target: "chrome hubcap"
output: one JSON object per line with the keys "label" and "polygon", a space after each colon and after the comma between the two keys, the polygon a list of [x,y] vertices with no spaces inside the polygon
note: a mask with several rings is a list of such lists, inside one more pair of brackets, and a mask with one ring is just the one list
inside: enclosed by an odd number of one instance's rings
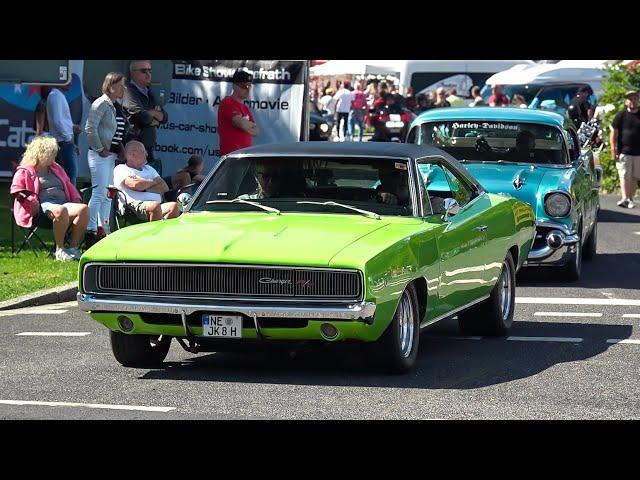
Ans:
{"label": "chrome hubcap", "polygon": [[405,292],[402,297],[399,307],[400,310],[399,315],[399,320],[400,332],[399,336],[402,355],[406,358],[410,356],[412,350],[414,333],[413,310],[412,304],[407,293]]}
{"label": "chrome hubcap", "polygon": [[502,272],[500,280],[500,303],[502,312],[502,316],[505,321],[508,317],[512,300],[511,296],[511,279],[510,270],[507,263],[503,263]]}

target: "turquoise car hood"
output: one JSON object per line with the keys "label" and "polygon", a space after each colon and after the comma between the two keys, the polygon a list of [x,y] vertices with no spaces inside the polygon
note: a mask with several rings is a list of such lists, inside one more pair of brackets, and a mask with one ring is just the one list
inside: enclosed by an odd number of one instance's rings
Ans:
{"label": "turquoise car hood", "polygon": [[552,172],[556,169],[525,165],[493,164],[470,163],[464,165],[484,188],[491,193],[505,193],[530,204],[535,205],[541,183],[547,174]]}

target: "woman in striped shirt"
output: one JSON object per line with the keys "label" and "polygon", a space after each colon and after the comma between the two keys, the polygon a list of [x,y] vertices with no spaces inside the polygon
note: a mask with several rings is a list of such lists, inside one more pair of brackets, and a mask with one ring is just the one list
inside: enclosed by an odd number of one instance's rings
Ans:
{"label": "woman in striped shirt", "polygon": [[93,244],[98,238],[98,228],[102,225],[105,233],[109,233],[109,217],[111,205],[111,201],[107,196],[107,186],[113,183],[113,173],[116,158],[121,154],[123,140],[126,128],[126,122],[120,103],[124,94],[124,75],[116,72],[111,72],[106,75],[102,88],[103,94],[93,102],[89,113],[85,129],[89,146],[88,155],[88,161],[92,184],[96,186],[89,201],[90,217],[87,234],[87,246]]}

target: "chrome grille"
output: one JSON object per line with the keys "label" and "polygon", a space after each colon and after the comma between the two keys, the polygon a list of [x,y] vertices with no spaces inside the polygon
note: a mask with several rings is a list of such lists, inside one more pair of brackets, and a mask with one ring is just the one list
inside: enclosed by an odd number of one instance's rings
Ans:
{"label": "chrome grille", "polygon": [[362,282],[360,272],[334,269],[304,269],[284,267],[221,265],[153,264],[123,264],[111,265],[100,264],[87,266],[85,277],[95,279],[96,292],[138,293],[168,295],[184,294],[189,296],[268,297],[360,300],[362,295]]}

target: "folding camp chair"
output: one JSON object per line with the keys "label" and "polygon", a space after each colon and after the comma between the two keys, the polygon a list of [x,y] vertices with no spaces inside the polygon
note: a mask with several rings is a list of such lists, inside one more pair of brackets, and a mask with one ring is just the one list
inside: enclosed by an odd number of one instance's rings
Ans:
{"label": "folding camp chair", "polygon": [[[13,213],[13,201],[9,210],[11,225],[11,248],[12,256],[19,254],[27,245],[37,258],[37,247],[40,246],[47,251],[47,256],[53,256],[56,248],[54,242],[52,246],[48,246],[39,233],[39,229],[53,230],[53,221],[40,210],[34,218],[30,228],[21,227],[17,226]],[[21,190],[11,196],[23,195],[24,199],[34,195],[40,203],[39,196],[34,192],[27,190]],[[16,249],[16,228],[23,233],[24,237],[19,247]],[[68,244],[70,240],[72,228],[71,222],[65,234],[64,243]],[[86,192],[95,189],[95,185],[78,190],[83,197]],[[37,241],[36,246],[32,243]]]}

